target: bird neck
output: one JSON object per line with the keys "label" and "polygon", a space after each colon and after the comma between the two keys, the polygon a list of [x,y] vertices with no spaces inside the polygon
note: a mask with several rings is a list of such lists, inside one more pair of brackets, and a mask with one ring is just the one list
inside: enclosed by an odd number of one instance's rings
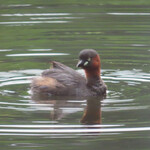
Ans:
{"label": "bird neck", "polygon": [[86,69],[85,72],[87,80],[87,84],[90,85],[94,85],[92,84],[99,83],[97,82],[101,79],[100,72],[100,67],[96,68]]}

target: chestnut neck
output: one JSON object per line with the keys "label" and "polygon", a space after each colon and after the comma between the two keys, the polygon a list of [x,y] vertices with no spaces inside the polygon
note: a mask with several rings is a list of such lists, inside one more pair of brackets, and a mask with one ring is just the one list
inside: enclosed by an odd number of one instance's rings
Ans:
{"label": "chestnut neck", "polygon": [[89,85],[93,85],[94,84],[101,79],[100,74],[100,69],[94,70],[90,69],[86,69],[85,72],[87,80],[87,84]]}
{"label": "chestnut neck", "polygon": [[99,55],[95,55],[97,56],[93,58],[92,62],[92,66],[88,68],[83,69],[85,70],[85,72],[87,80],[87,84],[90,85],[94,85],[92,84],[98,83],[99,80],[101,80],[101,76],[100,75],[101,71],[100,68],[101,66],[100,59]]}

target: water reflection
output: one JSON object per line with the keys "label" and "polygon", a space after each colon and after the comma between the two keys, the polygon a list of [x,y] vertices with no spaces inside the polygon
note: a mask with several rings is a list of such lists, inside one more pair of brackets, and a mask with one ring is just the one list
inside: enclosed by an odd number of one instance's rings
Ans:
{"label": "water reflection", "polygon": [[97,97],[87,98],[87,100],[86,100],[83,98],[82,98],[79,100],[70,100],[74,97],[58,97],[60,96],[54,97],[54,96],[52,97],[48,95],[44,94],[36,94],[32,95],[32,100],[37,103],[40,104],[46,104],[52,107],[50,113],[50,120],[59,120],[63,118],[66,114],[66,109],[68,112],[67,114],[74,113],[82,110],[81,107],[82,103],[87,106],[84,109],[83,115],[82,116],[80,120],[81,123],[84,124],[101,124],[101,101],[105,98],[103,97]]}
{"label": "water reflection", "polygon": [[92,98],[87,100],[87,105],[85,109],[84,108],[84,112],[83,115],[81,119],[81,123],[86,124],[101,124],[101,116],[102,118],[101,114],[102,116],[101,107],[101,101],[103,100],[102,96],[101,98]]}

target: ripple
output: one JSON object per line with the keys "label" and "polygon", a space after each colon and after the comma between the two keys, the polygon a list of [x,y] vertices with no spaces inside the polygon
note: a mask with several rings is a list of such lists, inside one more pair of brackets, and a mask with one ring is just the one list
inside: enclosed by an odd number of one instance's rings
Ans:
{"label": "ripple", "polygon": [[39,17],[33,18],[33,17],[29,19],[34,20],[44,20],[57,19],[82,19],[84,17]]}
{"label": "ripple", "polygon": [[135,16],[136,15],[141,16],[145,16],[150,15],[150,13],[108,13],[106,14],[113,15],[134,15]]}
{"label": "ripple", "polygon": [[20,16],[18,17],[27,16],[61,16],[66,15],[64,16],[68,15],[72,15],[69,13],[38,13],[28,14],[24,14],[19,13],[15,14],[1,14],[0,16],[9,16],[7,17],[11,16],[9,17],[14,16]]}
{"label": "ripple", "polygon": [[7,86],[7,85],[11,85],[22,84],[27,84],[32,82],[29,80],[15,80],[17,81],[13,81],[0,83],[0,87]]}
{"label": "ripple", "polygon": [[4,102],[0,102],[1,105],[5,105],[9,106],[7,105],[16,106],[47,106],[45,107],[54,106],[51,104],[44,104],[30,103],[16,103]]}
{"label": "ripple", "polygon": [[51,51],[53,49],[28,49],[28,51]]}
{"label": "ripple", "polygon": [[57,134],[64,133],[74,134],[78,133],[82,134],[87,133],[85,134],[90,133],[107,133],[118,132],[116,133],[125,132],[137,132],[146,131],[150,131],[150,127],[135,127],[131,128],[103,128],[105,129],[99,128],[85,128],[81,129],[83,128],[75,129],[77,128],[71,129],[53,129],[55,128],[51,129],[0,129],[0,134],[3,133],[27,133],[25,134],[32,133],[47,133],[45,134],[53,133]]}
{"label": "ripple", "polygon": [[122,103],[120,108],[120,104],[118,107],[115,107],[115,105],[112,107],[104,107],[103,110],[105,112],[107,112],[120,111],[118,112],[126,110],[126,111],[133,110],[131,111],[136,110],[142,110],[149,109],[149,106],[131,106],[130,107],[131,103],[130,105],[128,104],[130,106],[127,106],[125,107]]}
{"label": "ripple", "polygon": [[0,125],[0,127],[11,128],[86,128],[84,127],[93,128],[105,127],[109,128],[107,127],[112,127],[125,126],[123,125],[42,125],[36,124],[38,125]]}
{"label": "ripple", "polygon": [[[120,78],[114,77],[103,77],[103,79],[108,79],[115,80],[128,81],[130,80],[133,81],[148,82],[150,82],[150,80],[144,79],[139,79],[133,78],[129,78],[121,77],[123,78],[119,77]],[[134,82],[135,84],[137,83],[135,82]]]}
{"label": "ripple", "polygon": [[5,82],[6,81],[16,80],[15,81],[22,79],[31,79],[35,76],[28,76],[26,77],[17,77],[6,79],[0,80],[1,81]]}
{"label": "ripple", "polygon": [[11,51],[14,49],[0,49],[0,52],[4,52]]}
{"label": "ripple", "polygon": [[[55,111],[56,114],[55,103],[52,102],[54,101],[46,101],[42,102],[44,101],[39,102],[28,100],[29,101],[25,100],[19,100],[19,102],[9,102],[1,101],[0,104],[0,108],[3,109],[8,110],[6,109],[10,110],[14,110],[23,112],[27,112],[42,111],[47,112],[47,111],[51,113],[53,113]],[[71,113],[80,112],[78,111],[83,111],[83,106],[81,106],[82,101],[78,104],[72,102],[66,101],[62,101],[59,102],[59,100],[56,105],[57,105],[58,103],[59,109],[64,116],[64,114],[66,115]],[[5,93],[4,90],[0,92],[0,94],[5,95],[7,94],[8,95],[5,90]],[[14,93],[15,93],[16,96],[16,93],[14,92],[9,94],[9,96],[13,96]],[[21,95],[18,97],[22,97]],[[30,99],[29,97],[28,99]],[[61,105],[63,106],[60,106]]]}
{"label": "ripple", "polygon": [[0,81],[3,81],[4,78],[4,80],[9,78],[11,77],[15,77],[18,76],[18,72],[0,72],[0,78],[2,78]]}
{"label": "ripple", "polygon": [[[29,75],[34,74],[32,75],[37,75],[41,74],[44,70],[38,69],[28,69],[24,70],[16,70],[10,71],[10,73],[14,73],[22,75],[25,74]],[[30,77],[32,77],[31,75]],[[25,76],[25,78],[26,78],[26,77]]]}
{"label": "ripple", "polygon": [[[115,71],[111,70],[110,71],[104,70],[105,77],[104,75],[103,78],[104,79],[116,80],[120,81],[137,81],[136,82],[132,82],[131,84],[138,84],[138,82],[150,82],[150,74],[148,73],[143,72],[140,70],[132,69],[134,70],[121,70],[123,71],[119,70],[113,70]],[[129,82],[129,84],[131,83]]]}
{"label": "ripple", "polygon": [[131,46],[140,47],[146,47],[150,46],[150,45],[142,44],[131,44]]}
{"label": "ripple", "polygon": [[16,133],[0,133],[0,135],[6,136],[10,135],[8,136],[31,136],[29,137],[33,136],[38,137],[36,136],[41,137],[45,136],[43,137],[45,138],[56,138],[54,139],[59,138],[57,139],[64,138],[62,139],[66,138],[70,139],[71,138],[76,138],[76,136],[91,136],[106,135],[115,135],[118,133],[108,133],[110,134],[106,133],[105,134],[103,133],[87,133],[81,134],[83,133],[79,134],[79,132],[77,135],[77,133],[73,135],[62,133],[64,134],[60,133],[62,134],[28,134],[20,133],[22,134]]}
{"label": "ripple", "polygon": [[103,101],[103,105],[104,104],[110,103],[108,104],[112,103],[110,104],[114,103],[112,104],[116,103],[119,103],[132,102],[135,100],[133,99],[124,99],[120,100],[110,99],[106,99]]}
{"label": "ripple", "polygon": [[69,55],[68,53],[33,53],[31,54],[27,53],[25,54],[7,54],[6,56],[13,57],[17,57],[20,56],[18,57],[23,56],[56,56]]}
{"label": "ripple", "polygon": [[17,21],[15,22],[0,22],[0,25],[15,24],[35,24],[48,23],[67,23],[71,21]]}
{"label": "ripple", "polygon": [[10,4],[12,5],[8,5],[8,7],[28,7],[32,5],[30,4],[18,4],[14,5],[16,4]]}
{"label": "ripple", "polygon": [[[118,83],[117,81],[127,81],[129,85],[130,84],[132,85],[139,84],[139,82],[150,82],[150,74],[148,73],[143,72],[140,70],[132,69],[134,70],[113,70],[107,69],[109,70],[104,69],[102,71],[101,69],[103,76],[102,74],[102,79],[106,80],[105,81],[105,82]],[[85,74],[83,70],[81,69],[80,69],[76,71],[80,72],[79,73],[85,76]],[[136,82],[133,82],[134,81]]]}
{"label": "ripple", "polygon": [[9,96],[13,94],[16,94],[16,92],[11,90],[1,90],[0,93],[2,96]]}
{"label": "ripple", "polygon": [[[118,70],[102,70],[103,74],[105,74],[101,77],[106,81],[104,82],[113,82],[113,80],[118,81],[126,81],[129,85],[133,85],[140,84],[140,82],[150,82],[150,74],[148,73],[144,73],[139,70],[126,70],[122,71]],[[26,84],[31,83],[31,79],[35,76],[33,75],[38,75],[42,73],[44,71],[40,69],[29,69],[27,70],[16,70],[8,72],[1,72],[0,74],[1,78],[0,81],[3,83],[0,83],[0,87],[8,85],[22,84]],[[62,53],[36,53],[32,54],[10,54],[6,56],[13,56],[11,57],[20,56],[45,56],[62,55],[68,55],[70,54]],[[79,73],[85,76],[83,70],[77,70]],[[26,76],[26,75],[30,75],[31,76]],[[118,83],[120,82],[116,82],[114,83]]]}

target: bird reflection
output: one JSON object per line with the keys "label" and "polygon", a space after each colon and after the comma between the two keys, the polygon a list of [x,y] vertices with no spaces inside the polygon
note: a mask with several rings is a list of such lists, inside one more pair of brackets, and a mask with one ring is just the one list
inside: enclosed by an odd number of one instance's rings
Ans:
{"label": "bird reflection", "polygon": [[46,99],[42,97],[32,97],[33,101],[39,104],[47,104],[52,108],[50,112],[50,119],[53,120],[57,121],[60,120],[68,115],[78,112],[82,110],[83,110],[83,115],[81,116],[80,123],[83,124],[101,124],[101,101],[105,98],[103,97],[89,98],[85,100],[86,99],[75,100],[71,100],[74,98],[70,97],[60,97],[48,98]]}
{"label": "bird reflection", "polygon": [[101,110],[101,99],[88,99],[87,101],[87,105],[85,109],[84,108],[84,112],[82,117],[80,121],[82,124],[101,124],[101,113],[102,115]]}

